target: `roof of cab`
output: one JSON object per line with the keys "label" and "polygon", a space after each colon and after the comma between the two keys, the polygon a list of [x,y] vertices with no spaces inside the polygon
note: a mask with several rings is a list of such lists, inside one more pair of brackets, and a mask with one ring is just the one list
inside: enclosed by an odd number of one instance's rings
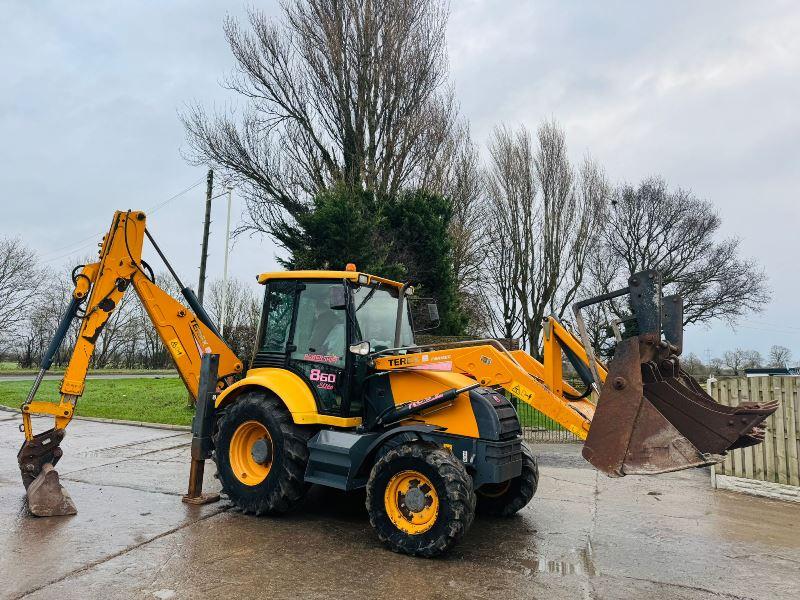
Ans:
{"label": "roof of cab", "polygon": [[355,281],[359,281],[359,276],[363,276],[368,278],[368,283],[381,283],[400,288],[403,284],[396,281],[365,273],[355,271],[311,270],[299,270],[297,271],[289,271],[269,272],[258,275],[257,279],[259,283],[263,284],[270,280],[305,279],[345,279]]}

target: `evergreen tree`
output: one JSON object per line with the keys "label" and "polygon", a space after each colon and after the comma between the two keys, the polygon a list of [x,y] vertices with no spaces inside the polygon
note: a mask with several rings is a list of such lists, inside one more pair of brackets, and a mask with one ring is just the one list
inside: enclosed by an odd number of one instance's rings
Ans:
{"label": "evergreen tree", "polygon": [[283,223],[275,236],[290,256],[280,262],[289,269],[342,269],[349,262],[355,263],[359,270],[403,281],[411,279],[417,283],[418,295],[434,298],[439,306],[440,324],[435,333],[441,335],[458,335],[464,332],[467,320],[460,307],[452,260],[452,246],[448,231],[453,208],[447,198],[420,190],[404,192],[394,198],[379,199],[372,192],[339,185],[316,195],[311,207],[297,217],[295,223]]}
{"label": "evergreen tree", "polygon": [[438,303],[440,324],[435,333],[439,335],[462,335],[467,325],[467,320],[461,309],[452,262],[452,246],[449,234],[449,226],[452,216],[452,205],[447,198],[420,190],[403,193],[386,207],[387,221],[395,242],[391,258],[397,263],[400,271],[394,277],[403,280],[412,279],[418,282],[418,294],[436,299]]}

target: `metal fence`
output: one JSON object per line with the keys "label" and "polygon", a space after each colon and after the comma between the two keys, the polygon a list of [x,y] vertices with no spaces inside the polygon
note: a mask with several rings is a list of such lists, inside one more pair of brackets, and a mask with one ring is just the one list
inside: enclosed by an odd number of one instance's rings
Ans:
{"label": "metal fence", "polygon": [[555,421],[529,405],[511,396],[511,400],[517,410],[523,431],[523,437],[526,441],[533,442],[568,442],[579,441],[579,438],[572,433],[565,429]]}
{"label": "metal fence", "polygon": [[764,403],[778,400],[779,408],[766,422],[766,436],[763,444],[729,452],[724,462],[714,466],[717,474],[796,486],[800,485],[800,401],[798,394],[800,388],[800,377],[760,377],[735,377],[710,380],[707,385],[710,394],[716,401],[728,406],[736,406],[745,401]]}

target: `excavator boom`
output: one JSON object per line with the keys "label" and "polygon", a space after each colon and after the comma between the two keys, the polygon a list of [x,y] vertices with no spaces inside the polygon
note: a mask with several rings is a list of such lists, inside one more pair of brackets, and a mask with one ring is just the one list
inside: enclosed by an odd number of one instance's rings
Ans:
{"label": "excavator boom", "polygon": [[[133,287],[163,342],[169,351],[180,376],[192,396],[196,398],[199,384],[201,358],[203,354],[218,354],[220,379],[239,374],[243,368],[242,362],[226,345],[191,290],[183,286],[148,232],[144,213],[133,211],[116,211],[109,232],[103,238],[97,262],[83,265],[73,272],[74,290],[69,306],[49,347],[42,359],[39,372],[22,408],[23,428],[25,440],[18,454],[18,461],[32,513],[44,516],[75,513],[75,509],[58,482],[58,475],[52,468],[62,455],[60,445],[79,398],[83,393],[86,376],[99,335],[128,289]],[[59,403],[36,400],[37,389],[64,339],[72,322],[76,318],[80,319],[79,333],[61,383]],[[145,235],[149,238],[170,271],[177,280],[189,308],[173,298],[157,285],[152,272],[141,257]],[[34,434],[32,417],[35,413],[54,417],[54,427],[43,432]]]}

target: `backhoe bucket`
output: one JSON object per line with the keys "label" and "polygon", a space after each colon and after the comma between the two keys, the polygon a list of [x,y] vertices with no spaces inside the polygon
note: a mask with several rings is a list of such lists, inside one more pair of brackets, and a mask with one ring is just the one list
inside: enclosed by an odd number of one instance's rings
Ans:
{"label": "backhoe bucket", "polygon": [[42,517],[72,515],[78,512],[69,494],[60,483],[59,476],[54,466],[62,456],[60,445],[65,433],[63,429],[52,429],[36,435],[31,439],[24,442],[18,453],[18,461],[22,478],[27,494],[28,505],[32,514]]}
{"label": "backhoe bucket", "polygon": [[[682,343],[681,299],[675,296],[665,299],[661,297],[660,276],[652,271],[633,275],[628,291],[639,334],[619,341],[600,392],[596,409],[583,450],[583,457],[598,469],[613,477],[635,474],[656,474],[719,463],[727,451],[761,443],[764,438],[764,420],[777,410],[778,403],[744,403],[734,407],[721,405],[713,400],[694,379],[681,369],[678,356]],[[585,306],[596,301],[592,299],[581,304]]]}
{"label": "backhoe bucket", "polygon": [[29,509],[34,516],[46,517],[72,515],[77,514],[77,509],[69,494],[60,483],[58,473],[50,463],[46,463],[39,474],[28,487],[27,496]]}

